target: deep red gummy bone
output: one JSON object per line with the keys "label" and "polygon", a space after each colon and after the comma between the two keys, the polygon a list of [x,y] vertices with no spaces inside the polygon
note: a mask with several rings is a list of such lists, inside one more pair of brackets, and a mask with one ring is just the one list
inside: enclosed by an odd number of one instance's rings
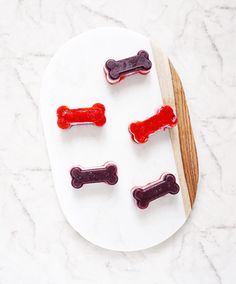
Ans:
{"label": "deep red gummy bone", "polygon": [[167,128],[171,128],[175,126],[177,123],[177,118],[173,110],[170,106],[166,105],[162,107],[161,107],[159,111],[153,116],[143,121],[139,121],[134,123],[131,123],[129,127],[129,131],[133,140],[137,143],[144,143],[148,141],[149,136],[157,131],[163,130]]}
{"label": "deep red gummy bone", "polygon": [[105,113],[105,109],[104,105],[100,103],[96,103],[91,107],[84,108],[70,109],[66,106],[62,106],[57,109],[57,115],[58,119],[57,122],[58,126],[62,129],[66,129],[71,127],[72,125],[83,124],[87,124],[89,123],[94,124],[97,126],[101,126],[105,124],[106,120]]}

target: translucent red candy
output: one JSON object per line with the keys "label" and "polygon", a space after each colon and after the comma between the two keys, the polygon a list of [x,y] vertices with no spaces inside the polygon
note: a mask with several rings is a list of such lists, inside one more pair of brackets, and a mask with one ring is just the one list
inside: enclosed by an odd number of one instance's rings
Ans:
{"label": "translucent red candy", "polygon": [[106,121],[105,112],[105,108],[103,104],[97,103],[91,107],[74,109],[70,109],[66,106],[62,106],[57,109],[57,116],[58,118],[57,123],[60,128],[65,129],[69,128],[74,125],[81,124],[95,124],[96,126],[100,126],[104,125]]}
{"label": "translucent red candy", "polygon": [[171,194],[173,195],[178,193],[180,188],[179,189],[179,185],[176,182],[175,176],[169,173],[167,173],[162,175],[160,179],[157,181],[153,182],[141,187],[137,187],[133,188],[133,196],[135,200],[137,205],[140,209],[144,209],[148,207],[150,202],[155,200],[167,194]]}
{"label": "translucent red candy", "polygon": [[137,143],[146,143],[150,135],[157,131],[167,129],[165,128],[170,128],[174,127],[177,123],[177,117],[174,113],[173,109],[170,106],[166,105],[162,107],[161,107],[157,114],[143,121],[138,121],[130,124],[129,127],[129,131],[133,140]]}
{"label": "translucent red candy", "polygon": [[103,166],[89,169],[83,169],[79,167],[76,167],[72,168],[70,172],[72,179],[71,183],[73,187],[77,189],[81,188],[84,184],[97,183],[103,182],[112,185],[116,184],[118,182],[117,169],[116,165],[110,162],[109,162],[104,165]]}
{"label": "translucent red candy", "polygon": [[107,81],[112,84],[116,83],[124,79],[126,76],[137,73],[146,74],[149,72],[152,66],[152,62],[149,59],[149,55],[146,51],[142,50],[141,50],[134,56],[116,61],[117,60],[111,59],[107,60],[104,67],[104,71],[106,75]]}

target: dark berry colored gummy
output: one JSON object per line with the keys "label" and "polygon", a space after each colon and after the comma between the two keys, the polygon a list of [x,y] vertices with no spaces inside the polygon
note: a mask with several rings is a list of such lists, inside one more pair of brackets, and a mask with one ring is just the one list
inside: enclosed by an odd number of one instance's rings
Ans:
{"label": "dark berry colored gummy", "polygon": [[152,66],[152,64],[150,60],[149,59],[149,55],[146,51],[142,50],[140,51],[139,51],[137,55],[127,58],[116,61],[117,60],[110,59],[106,61],[104,69],[109,83],[114,83],[118,82],[124,78],[126,76],[136,73],[147,74],[150,70]]}
{"label": "dark berry colored gummy", "polygon": [[116,184],[118,182],[117,169],[116,165],[112,163],[109,162],[104,165],[105,166],[88,169],[81,169],[80,167],[76,167],[72,168],[70,172],[72,179],[71,183],[73,187],[77,189],[82,187],[85,184],[95,183],[99,183],[103,182],[112,185]]}
{"label": "dark berry colored gummy", "polygon": [[175,176],[169,173],[162,175],[160,179],[158,181],[150,183],[145,186],[141,187],[135,187],[133,191],[133,196],[136,201],[137,205],[140,209],[144,209],[147,208],[150,202],[155,200],[167,194],[177,194],[179,191],[179,186],[176,182]]}

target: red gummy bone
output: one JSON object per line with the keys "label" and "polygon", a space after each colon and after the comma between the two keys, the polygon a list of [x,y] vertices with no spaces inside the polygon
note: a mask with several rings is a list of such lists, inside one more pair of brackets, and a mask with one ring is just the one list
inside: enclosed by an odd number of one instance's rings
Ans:
{"label": "red gummy bone", "polygon": [[148,184],[144,186],[138,187],[133,188],[133,196],[135,200],[137,205],[140,209],[144,209],[148,207],[150,202],[151,202],[167,194],[171,194],[173,195],[178,193],[180,188],[179,189],[179,185],[176,182],[175,176],[169,173],[166,173],[161,176],[159,180]]}
{"label": "red gummy bone", "polygon": [[58,126],[62,129],[66,129],[71,127],[72,125],[83,124],[95,124],[96,126],[100,126],[104,125],[106,121],[105,112],[105,108],[103,104],[97,103],[90,107],[86,108],[70,109],[66,106],[62,106],[57,109],[57,115],[58,119],[57,122]]}
{"label": "red gummy bone", "polygon": [[131,134],[133,140],[137,143],[146,143],[150,135],[157,131],[167,129],[165,128],[170,128],[174,127],[177,123],[177,117],[174,113],[172,108],[170,106],[166,105],[162,107],[161,107],[159,111],[153,116],[143,121],[142,122],[138,121],[129,125],[129,131]]}

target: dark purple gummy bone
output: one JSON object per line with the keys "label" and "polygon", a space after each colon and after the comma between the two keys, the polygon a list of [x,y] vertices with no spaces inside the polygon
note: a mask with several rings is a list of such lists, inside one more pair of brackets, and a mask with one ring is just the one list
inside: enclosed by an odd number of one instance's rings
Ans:
{"label": "dark purple gummy bone", "polygon": [[140,51],[139,51],[137,55],[132,57],[127,58],[116,61],[112,59],[109,59],[105,64],[105,68],[107,69],[108,75],[112,80],[117,80],[122,74],[126,74],[141,71],[147,72],[151,69],[152,65],[151,61],[149,59],[149,55],[146,51],[142,50]]}
{"label": "dark purple gummy bone", "polygon": [[72,168],[70,172],[72,179],[71,183],[73,187],[77,189],[81,188],[84,184],[97,183],[104,182],[110,185],[113,185],[117,183],[118,179],[117,172],[117,168],[115,164],[111,163],[108,163],[104,165],[104,166],[96,168],[88,169],[81,169],[80,167],[76,167]]}
{"label": "dark purple gummy bone", "polygon": [[159,198],[169,193],[170,194],[177,194],[179,191],[179,186],[176,182],[175,176],[169,173],[162,176],[161,180],[151,183],[143,187],[136,187],[133,192],[133,196],[137,202],[137,206],[141,209],[143,209],[147,208],[150,202]]}

